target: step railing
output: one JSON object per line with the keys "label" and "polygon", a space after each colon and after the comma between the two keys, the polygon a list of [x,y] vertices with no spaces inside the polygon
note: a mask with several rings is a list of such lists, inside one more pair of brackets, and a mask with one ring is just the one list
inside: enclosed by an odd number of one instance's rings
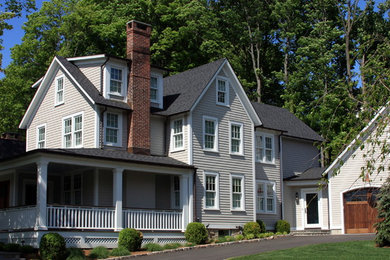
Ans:
{"label": "step railing", "polygon": [[124,228],[133,228],[139,230],[182,230],[182,210],[155,210],[133,209],[123,209],[123,216]]}

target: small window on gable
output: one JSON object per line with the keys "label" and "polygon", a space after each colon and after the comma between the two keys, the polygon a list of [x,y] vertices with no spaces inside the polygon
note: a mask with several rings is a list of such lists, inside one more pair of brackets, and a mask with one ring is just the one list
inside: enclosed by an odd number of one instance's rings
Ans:
{"label": "small window on gable", "polygon": [[47,147],[46,146],[46,125],[41,125],[37,127],[37,147],[38,149]]}
{"label": "small window on gable", "polygon": [[259,133],[257,131],[256,136],[256,144],[255,142],[256,150],[256,161],[266,163],[274,163],[274,135]]}
{"label": "small window on gable", "polygon": [[216,91],[216,99],[217,97],[216,103],[219,105],[229,106],[229,85],[227,80],[222,78],[217,78]]}
{"label": "small window on gable", "polygon": [[55,79],[55,105],[59,105],[64,103],[64,76],[60,76]]}
{"label": "small window on gable", "polygon": [[183,119],[176,119],[178,120],[174,120],[172,124],[172,130],[171,128],[172,134],[172,150],[175,151],[180,150],[184,148],[184,143],[183,124]]}
{"label": "small window on gable", "polygon": [[121,146],[122,126],[122,119],[121,114],[110,112],[106,112],[104,118],[104,129],[105,143],[106,145],[115,146]]}
{"label": "small window on gable", "polygon": [[122,95],[122,91],[123,79],[122,75],[123,73],[122,69],[111,67],[110,76],[110,85],[109,90],[111,95],[112,94]]}

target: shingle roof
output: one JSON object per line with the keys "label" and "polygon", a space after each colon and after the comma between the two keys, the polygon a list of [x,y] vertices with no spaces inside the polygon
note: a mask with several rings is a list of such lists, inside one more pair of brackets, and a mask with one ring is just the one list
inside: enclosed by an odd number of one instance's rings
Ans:
{"label": "shingle roof", "polygon": [[306,139],[316,141],[324,141],[324,139],[320,136],[312,129],[299,119],[293,114],[286,109],[282,108],[261,103],[251,102],[262,123],[262,127],[277,130],[284,132],[283,135],[297,138]]}
{"label": "shingle roof", "polygon": [[164,78],[164,110],[151,109],[154,114],[165,115],[172,115],[184,112],[189,111],[201,94],[205,88],[217,72],[220,67],[227,59],[219,59],[219,60],[194,68],[172,76]]}
{"label": "shingle roof", "polygon": [[26,143],[23,141],[4,139],[0,139],[0,160],[10,158],[16,156],[18,156],[24,153],[26,153],[25,152]]}
{"label": "shingle roof", "polygon": [[70,62],[65,58],[60,56],[55,56],[58,60],[66,69],[80,85],[84,90],[91,98],[95,103],[106,106],[124,109],[129,110],[131,110],[129,105],[126,103],[112,100],[106,99],[102,96],[96,88],[91,82],[80,70],[77,66]]}
{"label": "shingle roof", "polygon": [[292,176],[284,179],[286,180],[293,181],[312,180],[319,180],[323,177],[322,175],[324,172],[326,168],[318,167],[313,167],[306,170],[302,173],[298,175]]}

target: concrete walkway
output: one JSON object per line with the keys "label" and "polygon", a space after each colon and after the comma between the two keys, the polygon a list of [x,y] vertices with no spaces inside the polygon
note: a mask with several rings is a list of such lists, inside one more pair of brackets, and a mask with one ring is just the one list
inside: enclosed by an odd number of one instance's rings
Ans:
{"label": "concrete walkway", "polygon": [[258,242],[246,243],[240,243],[227,245],[216,247],[209,247],[177,252],[160,254],[141,257],[137,259],[144,260],[142,259],[149,260],[155,259],[162,260],[174,259],[181,260],[198,260],[205,259],[209,260],[216,259],[224,259],[232,257],[255,254],[268,251],[283,249],[287,249],[301,246],[334,242],[340,242],[364,240],[373,240],[375,236],[372,234],[355,234],[353,235],[337,235],[315,236],[290,236],[282,237],[271,240],[263,240]]}

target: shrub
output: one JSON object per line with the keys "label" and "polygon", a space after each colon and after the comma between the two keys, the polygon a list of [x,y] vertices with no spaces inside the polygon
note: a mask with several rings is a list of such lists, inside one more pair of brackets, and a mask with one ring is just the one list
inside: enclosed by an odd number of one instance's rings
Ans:
{"label": "shrub", "polygon": [[187,241],[192,243],[199,244],[205,244],[208,238],[208,234],[205,226],[204,225],[204,224],[196,222],[193,222],[188,224],[185,233],[185,237]]}
{"label": "shrub", "polygon": [[108,249],[102,246],[97,246],[99,247],[94,248],[89,255],[89,258],[102,259],[108,258],[109,254],[109,253]]}
{"label": "shrub", "polygon": [[148,251],[162,251],[163,249],[164,248],[160,245],[155,243],[149,243],[145,245],[144,248]]}
{"label": "shrub", "polygon": [[129,250],[130,251],[136,251],[140,249],[142,244],[143,236],[141,232],[134,229],[131,229],[127,228],[120,231],[118,241],[118,247],[123,247]]}
{"label": "shrub", "polygon": [[163,246],[164,250],[167,249],[174,249],[178,248],[182,246],[180,243],[168,243],[170,244],[166,244]]}
{"label": "shrub", "polygon": [[46,233],[41,239],[39,248],[42,259],[48,259],[52,260],[59,259],[65,259],[66,253],[66,245],[65,241],[63,237],[57,233]]}
{"label": "shrub", "polygon": [[275,232],[281,232],[281,233],[285,232],[290,233],[290,226],[289,222],[288,222],[284,220],[278,220],[275,225]]}
{"label": "shrub", "polygon": [[131,254],[131,252],[126,248],[122,246],[117,247],[119,248],[114,248],[111,252],[111,256],[126,256]]}
{"label": "shrub", "polygon": [[19,250],[21,253],[28,254],[35,253],[36,249],[33,247],[29,245],[22,245]]}
{"label": "shrub", "polygon": [[260,219],[259,219],[255,221],[259,224],[260,228],[260,233],[265,233],[266,231],[266,227],[264,221],[263,221]]}
{"label": "shrub", "polygon": [[390,176],[386,181],[381,188],[377,197],[377,206],[378,214],[377,223],[374,225],[376,229],[376,234],[375,241],[378,247],[390,246]]}
{"label": "shrub", "polygon": [[252,234],[253,236],[253,238],[258,237],[260,233],[260,227],[258,223],[256,222],[249,222],[244,225],[244,227],[243,232],[244,236],[248,238],[248,235]]}
{"label": "shrub", "polygon": [[20,250],[20,245],[15,243],[8,243],[10,244],[5,244],[4,247],[4,251],[11,252],[19,252]]}
{"label": "shrub", "polygon": [[254,239],[255,237],[255,235],[253,234],[248,234],[244,237],[249,240],[251,239]]}
{"label": "shrub", "polygon": [[245,237],[241,234],[239,234],[235,236],[235,240],[240,241],[238,240],[243,240],[244,238]]}
{"label": "shrub", "polygon": [[67,251],[68,258],[67,256],[66,260],[81,260],[85,259],[84,251],[78,248],[68,248]]}

